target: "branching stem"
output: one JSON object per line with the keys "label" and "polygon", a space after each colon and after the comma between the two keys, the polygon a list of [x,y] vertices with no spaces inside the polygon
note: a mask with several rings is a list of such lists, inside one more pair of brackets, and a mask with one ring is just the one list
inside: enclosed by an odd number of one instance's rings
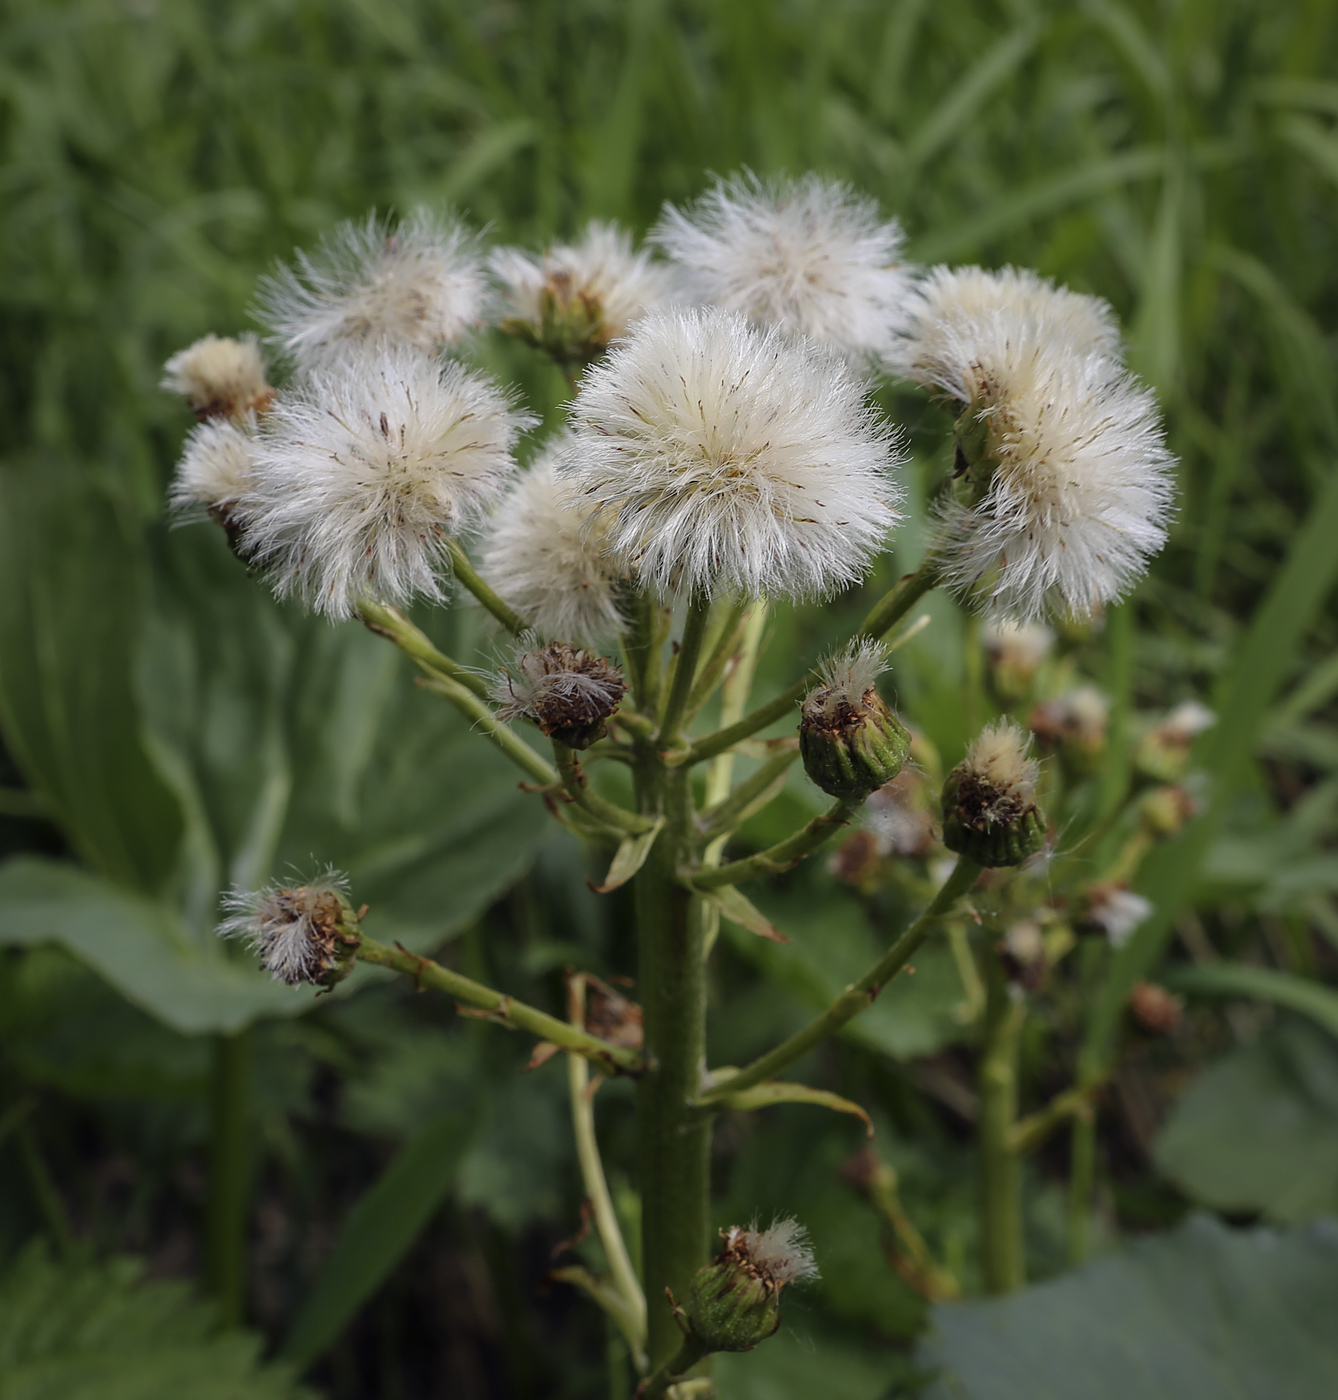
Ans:
{"label": "branching stem", "polygon": [[829,839],[838,829],[846,825],[858,806],[839,799],[824,813],[815,817],[786,839],[753,855],[713,869],[703,870],[691,875],[690,882],[695,888],[706,889],[735,884],[763,875],[782,872],[791,868]]}
{"label": "branching stem", "polygon": [[450,539],[448,545],[455,577],[497,621],[513,635],[518,635],[524,630],[526,625],[523,619],[501,599],[476,571],[464,550],[455,540]]}

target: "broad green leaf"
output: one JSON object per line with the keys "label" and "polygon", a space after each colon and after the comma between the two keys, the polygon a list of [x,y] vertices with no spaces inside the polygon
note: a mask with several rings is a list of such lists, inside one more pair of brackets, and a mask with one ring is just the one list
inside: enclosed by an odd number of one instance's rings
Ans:
{"label": "broad green leaf", "polygon": [[721,1395],[731,1400],[822,1400],[886,1400],[890,1378],[887,1358],[854,1346],[845,1337],[827,1337],[790,1318],[802,1308],[801,1296],[793,1291],[786,1297],[786,1313],[780,1333],[746,1354],[719,1354],[712,1362]]}
{"label": "broad green leaf", "polygon": [[933,1333],[920,1349],[921,1363],[939,1373],[923,1400],[1241,1400],[1330,1400],[1338,1391],[1338,1226],[1326,1221],[1285,1234],[1265,1229],[1235,1232],[1209,1218],[1199,1216],[1167,1236],[1139,1242],[1076,1271],[1004,1299],[937,1306],[933,1314]]}
{"label": "broad green leaf", "polygon": [[1309,1017],[1333,1035],[1338,1037],[1338,992],[1318,983],[1286,972],[1234,963],[1220,963],[1175,969],[1161,978],[1169,988],[1193,995],[1212,997],[1237,997],[1269,1001]]}
{"label": "broad green leaf", "polygon": [[5,744],[73,847],[95,869],[128,887],[152,890],[162,886],[175,859],[181,826],[176,804],[143,750],[132,681],[133,661],[145,576],[128,524],[118,517],[117,505],[66,459],[45,458],[6,462],[0,469],[0,718]]}
{"label": "broad green leaf", "polygon": [[1195,1200],[1221,1211],[1261,1211],[1277,1223],[1295,1224],[1321,1214],[1338,1214],[1338,1046],[1332,1037],[1302,1021],[1293,1020],[1266,1031],[1254,1044],[1238,1046],[1202,1073],[1176,1105],[1156,1140],[1153,1153],[1158,1169]]}
{"label": "broad green leaf", "polygon": [[344,1329],[407,1252],[449,1191],[470,1141],[473,1124],[469,1114],[459,1109],[439,1114],[409,1140],[379,1179],[361,1196],[346,1219],[335,1249],[302,1307],[283,1346],[282,1355],[299,1369],[308,1367]]}
{"label": "broad green leaf", "polygon": [[260,1015],[296,1015],[313,1004],[311,989],[294,989],[275,982],[253,964],[230,959],[216,940],[197,944],[170,905],[125,890],[65,863],[20,856],[0,866],[0,944],[20,948],[55,942],[85,962],[132,1003],[174,1029],[186,1033],[238,1030]]}
{"label": "broad green leaf", "polygon": [[296,1385],[288,1366],[261,1364],[259,1336],[218,1329],[214,1307],[199,1300],[182,1283],[145,1280],[145,1264],[130,1258],[57,1264],[37,1245],[26,1250],[0,1274],[0,1393],[8,1400],[214,1400],[312,1400],[313,1393]]}

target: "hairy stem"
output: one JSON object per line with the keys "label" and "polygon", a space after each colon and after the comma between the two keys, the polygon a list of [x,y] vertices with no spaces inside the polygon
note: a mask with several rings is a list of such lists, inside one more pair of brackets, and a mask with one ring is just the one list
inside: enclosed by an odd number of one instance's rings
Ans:
{"label": "hairy stem", "polygon": [[709,598],[700,594],[689,601],[683,632],[673,670],[672,683],[661,722],[658,743],[663,748],[673,743],[677,738],[696,676],[711,609]]}
{"label": "hairy stem", "polygon": [[398,608],[364,599],[358,605],[359,616],[368,629],[392,641],[428,675],[445,677],[457,682],[480,698],[487,696],[487,687],[482,678],[438,650],[421,630],[415,627]]}
{"label": "hairy stem", "polygon": [[620,1072],[639,1073],[645,1066],[645,1057],[639,1052],[616,1046],[481,983],[445,968],[431,959],[411,953],[399,946],[390,947],[361,934],[356,956],[359,961],[386,967],[413,977],[417,988],[429,987],[444,993],[467,1006],[494,1014],[499,1023],[527,1031],[566,1050],[585,1056],[611,1075]]}
{"label": "hairy stem", "polygon": [[[626,1307],[618,1319],[621,1326],[625,1317],[624,1333],[638,1371],[645,1370],[646,1303],[625,1244],[604,1173],[596,1135],[588,1063],[582,1055],[571,1053],[567,1055],[569,1093],[577,1155],[586,1194],[591,1206],[597,1232],[608,1262],[614,1288]],[[584,1027],[585,985],[581,978],[574,977],[570,989],[570,1020],[578,1030]]]}
{"label": "hairy stem", "polygon": [[699,871],[690,878],[695,888],[706,889],[739,883],[762,875],[782,872],[792,867],[825,842],[841,827],[847,824],[858,806],[839,799],[824,813],[814,818],[788,838],[751,856],[712,869]]}
{"label": "hairy stem", "polygon": [[983,1048],[978,1074],[980,1104],[979,1153],[982,1260],[986,1289],[992,1293],[1008,1293],[1024,1286],[1026,1276],[1022,1221],[1020,1157],[1013,1146],[1018,1097],[1018,1061],[1020,1034],[1025,1014],[1024,1002],[1013,995],[998,957],[989,951],[986,958],[987,997]]}
{"label": "hairy stem", "polygon": [[678,868],[691,846],[693,818],[687,771],[666,771],[653,754],[645,754],[637,771],[639,804],[644,815],[664,815],[666,824],[633,882],[638,936],[638,986],[643,1009],[646,1054],[651,1065],[638,1082],[637,1107],[639,1182],[642,1204],[643,1285],[648,1307],[648,1348],[650,1365],[659,1366],[676,1353],[681,1338],[664,1290],[684,1297],[694,1273],[706,1260],[708,1236],[710,1119],[691,1107],[701,1083],[705,1050],[705,917],[702,901],[679,883]]}
{"label": "hairy stem", "polygon": [[244,1319],[247,1222],[251,1172],[249,1129],[249,1108],[252,1047],[250,1030],[215,1037],[210,1091],[209,1166],[206,1229],[208,1275],[224,1327],[238,1327]]}
{"label": "hairy stem", "polygon": [[501,599],[476,571],[464,550],[455,540],[450,539],[448,545],[455,577],[497,621],[513,635],[518,635],[526,628],[523,619]]}
{"label": "hairy stem", "polygon": [[905,966],[931,933],[941,926],[959,898],[969,890],[981,872],[981,867],[961,857],[957,865],[921,915],[907,927],[884,956],[857,981],[849,986],[824,1012],[791,1037],[701,1096],[698,1104],[708,1106],[766,1080],[786,1068],[873,1003],[882,990]]}

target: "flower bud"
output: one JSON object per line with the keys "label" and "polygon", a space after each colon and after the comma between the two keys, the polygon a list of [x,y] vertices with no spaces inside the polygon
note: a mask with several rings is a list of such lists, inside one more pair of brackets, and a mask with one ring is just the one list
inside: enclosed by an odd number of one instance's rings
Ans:
{"label": "flower bud", "polygon": [[606,720],[617,711],[627,687],[620,670],[608,660],[557,642],[518,654],[515,663],[515,675],[508,671],[494,689],[494,696],[503,703],[497,717],[507,719],[523,716],[533,720],[546,736],[573,749],[584,749],[604,735]]}
{"label": "flower bud", "polygon": [[944,845],[983,867],[1016,866],[1042,848],[1046,837],[1046,821],[1034,802],[1039,765],[1027,755],[1027,738],[1019,727],[1005,720],[983,731],[944,783],[942,799]]}
{"label": "flower bud", "polygon": [[818,1276],[804,1230],[792,1220],[781,1220],[762,1233],[733,1226],[721,1232],[726,1247],[714,1262],[695,1274],[684,1310],[690,1332],[708,1352],[723,1351],[732,1352],[747,1351],[775,1333],[780,1324],[780,1294],[790,1283]]}
{"label": "flower bud", "polygon": [[1031,695],[1037,671],[1050,653],[1055,639],[1053,629],[1039,623],[1005,620],[985,626],[984,643],[990,664],[989,677],[991,688],[1003,706],[1011,706]]}
{"label": "flower bud", "polygon": [[1080,918],[1080,926],[1104,933],[1112,947],[1117,950],[1125,945],[1136,929],[1151,914],[1153,906],[1147,899],[1133,892],[1121,882],[1102,882],[1088,889]]}
{"label": "flower bud", "polygon": [[807,774],[828,795],[850,802],[862,802],[870,793],[897,776],[906,759],[912,737],[878,694],[874,681],[885,665],[883,647],[868,640],[856,643],[824,661],[819,669],[823,685],[810,692],[803,703],[800,730],[801,753]]}
{"label": "flower bud", "polygon": [[306,884],[292,887],[271,886],[255,892],[234,891],[225,898],[225,907],[231,911],[218,930],[223,937],[242,937],[260,956],[262,963],[276,979],[292,985],[307,983],[331,988],[351,972],[360,942],[358,917],[347,897],[347,878],[332,869]]}
{"label": "flower bud", "polygon": [[1134,754],[1134,766],[1139,775],[1161,783],[1174,783],[1184,778],[1189,766],[1190,751],[1194,738],[1217,721],[1213,712],[1196,701],[1189,701],[1177,707],[1143,736]]}
{"label": "flower bud", "polygon": [[1044,749],[1058,754],[1065,770],[1074,778],[1086,778],[1096,772],[1106,747],[1109,710],[1109,703],[1105,695],[1094,686],[1084,685],[1058,698],[1037,704],[1028,718],[1028,726]]}
{"label": "flower bud", "polygon": [[1131,1014],[1140,1027],[1151,1033],[1169,1035],[1178,1029],[1183,1017],[1184,1006],[1183,999],[1157,984],[1144,981],[1136,984],[1129,993],[1128,1004]]}
{"label": "flower bud", "polygon": [[1143,796],[1138,807],[1140,821],[1149,834],[1156,838],[1166,839],[1178,834],[1192,817],[1196,815],[1198,806],[1190,792],[1178,785],[1166,785],[1154,789]]}
{"label": "flower bud", "polygon": [[239,340],[210,334],[175,354],[166,362],[161,387],[182,394],[197,419],[227,418],[240,420],[250,413],[263,414],[270,405],[274,391],[266,381],[266,373],[255,338],[250,335]]}

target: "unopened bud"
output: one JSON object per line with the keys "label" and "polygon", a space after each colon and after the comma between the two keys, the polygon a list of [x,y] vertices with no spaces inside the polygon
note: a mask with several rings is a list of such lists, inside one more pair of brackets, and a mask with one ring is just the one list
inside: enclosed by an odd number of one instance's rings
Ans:
{"label": "unopened bud", "polygon": [[992,690],[1003,705],[1010,706],[1030,696],[1037,671],[1050,653],[1055,639],[1053,630],[1043,624],[1006,620],[986,626],[984,633],[984,643],[990,664],[989,676]]}
{"label": "unopened bud", "polygon": [[309,883],[287,887],[274,885],[255,892],[234,891],[224,899],[229,915],[218,927],[222,937],[242,937],[276,979],[295,986],[304,983],[332,987],[351,972],[360,942],[359,917],[347,898],[347,878],[332,869]]}
{"label": "unopened bud", "polygon": [[1217,722],[1214,713],[1196,701],[1189,701],[1173,709],[1163,720],[1148,731],[1138,745],[1134,755],[1134,766],[1140,775],[1160,783],[1176,783],[1184,777],[1188,769],[1193,738]]}
{"label": "unopened bud", "polygon": [[255,337],[236,339],[209,334],[174,355],[165,364],[161,388],[182,394],[197,419],[228,418],[240,420],[250,413],[263,414],[270,406],[274,390],[267,384],[265,369]]}
{"label": "unopened bud", "polygon": [[1165,785],[1146,793],[1139,803],[1139,816],[1144,826],[1153,836],[1165,839],[1178,834],[1192,817],[1196,815],[1198,807],[1192,795],[1183,787],[1176,785]]}
{"label": "unopened bud", "polygon": [[714,1262],[700,1269],[694,1277],[684,1311],[690,1332],[708,1352],[746,1352],[775,1333],[780,1326],[780,1295],[790,1283],[817,1277],[817,1271],[804,1229],[792,1220],[781,1220],[762,1233],[735,1226],[721,1232],[726,1247]]}
{"label": "unopened bud", "polygon": [[944,845],[982,867],[1016,866],[1043,847],[1046,836],[1046,821],[1034,802],[1039,765],[1027,755],[1027,739],[1022,729],[1006,720],[983,731],[945,782],[942,795]]}
{"label": "unopened bud", "polygon": [[1042,702],[1034,706],[1028,719],[1028,726],[1044,749],[1058,754],[1065,769],[1075,777],[1087,777],[1097,770],[1107,742],[1109,703],[1105,695],[1094,686],[1082,686],[1056,699]]}
{"label": "unopened bud", "polygon": [[1131,989],[1128,1000],[1130,1011],[1137,1023],[1145,1030],[1155,1034],[1170,1034],[1179,1028],[1183,1016],[1184,1004],[1181,998],[1155,983],[1145,982],[1138,983]]}
{"label": "unopened bud", "polygon": [[820,667],[821,685],[810,693],[803,702],[800,729],[801,754],[807,774],[828,795],[850,802],[859,802],[901,772],[912,737],[876,691],[876,678],[885,665],[885,650],[876,642],[865,639],[826,659]]}
{"label": "unopened bud", "polygon": [[618,667],[605,659],[558,641],[517,655],[514,673],[507,671],[494,689],[495,697],[503,703],[497,717],[505,720],[522,716],[532,719],[545,735],[573,749],[584,749],[604,735],[606,720],[617,711],[627,687]]}

